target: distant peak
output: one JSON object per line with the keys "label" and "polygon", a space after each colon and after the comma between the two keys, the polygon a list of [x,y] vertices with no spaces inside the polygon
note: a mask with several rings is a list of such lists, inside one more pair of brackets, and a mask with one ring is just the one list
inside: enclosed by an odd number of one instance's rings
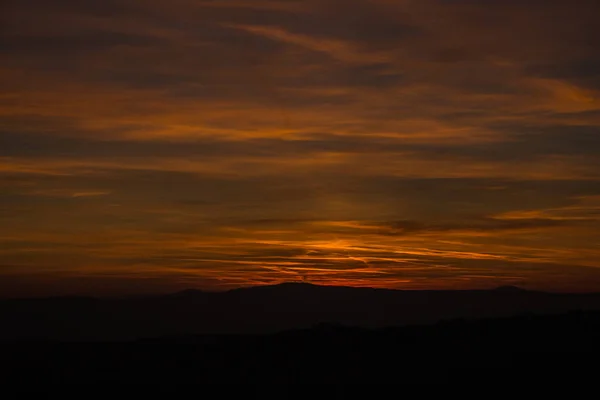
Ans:
{"label": "distant peak", "polygon": [[205,293],[205,292],[199,289],[184,289],[186,290],[182,290],[173,294],[173,296],[190,296],[197,295]]}
{"label": "distant peak", "polygon": [[258,286],[254,286],[254,288],[308,288],[312,288],[321,287],[318,285],[312,284],[312,283],[297,281],[288,281],[290,282],[286,282],[275,284],[266,285]]}
{"label": "distant peak", "polygon": [[496,290],[494,291],[507,292],[524,292],[528,290],[516,286],[510,285],[503,285],[505,286],[500,286],[493,290]]}
{"label": "distant peak", "polygon": [[312,287],[319,286],[311,283],[299,281],[290,281],[288,282],[284,282],[273,286],[294,286],[298,287],[302,286],[307,287]]}
{"label": "distant peak", "polygon": [[270,284],[250,286],[243,287],[235,289],[232,289],[232,291],[264,291],[295,290],[302,290],[312,288],[319,288],[324,286],[312,284],[311,283],[296,281],[298,282],[290,281],[291,282],[286,282],[274,284]]}

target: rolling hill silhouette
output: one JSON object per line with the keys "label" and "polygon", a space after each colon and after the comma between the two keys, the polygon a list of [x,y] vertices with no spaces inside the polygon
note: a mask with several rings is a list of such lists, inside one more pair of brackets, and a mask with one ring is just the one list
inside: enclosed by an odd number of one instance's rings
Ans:
{"label": "rolling hill silhouette", "polygon": [[555,314],[575,310],[600,310],[600,294],[560,294],[529,291],[513,287],[501,287],[496,290],[444,291],[410,291],[313,285],[306,283],[286,283],[282,284],[235,289],[225,292],[206,292],[198,290],[188,290],[167,295],[104,299],[77,297],[0,300],[0,318],[3,328],[0,332],[0,341],[46,340],[95,341],[128,340],[174,335],[213,334],[264,334],[312,327],[322,323],[369,328],[377,328],[435,323],[444,320],[507,317],[526,314]]}
{"label": "rolling hill silhouette", "polygon": [[160,296],[102,299],[78,297],[8,300],[0,301],[0,355],[0,382],[20,385],[66,383],[104,384],[109,383],[162,383],[167,385],[186,383],[295,383],[425,383],[467,382],[531,381],[533,372],[547,380],[553,376],[563,381],[568,377],[592,379],[589,364],[600,352],[600,294],[555,294],[529,291],[511,287],[474,291],[403,291],[363,288],[335,287],[291,283],[238,289],[218,293],[190,290]]}

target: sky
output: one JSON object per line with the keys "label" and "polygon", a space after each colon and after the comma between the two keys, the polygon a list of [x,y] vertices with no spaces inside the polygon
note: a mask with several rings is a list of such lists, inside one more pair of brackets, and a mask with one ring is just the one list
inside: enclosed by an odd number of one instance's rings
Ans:
{"label": "sky", "polygon": [[402,289],[483,289],[506,285],[549,291],[600,291],[600,5],[595,0],[7,0],[0,16],[0,297],[76,294],[108,295],[175,291],[187,288],[217,290],[290,281]]}

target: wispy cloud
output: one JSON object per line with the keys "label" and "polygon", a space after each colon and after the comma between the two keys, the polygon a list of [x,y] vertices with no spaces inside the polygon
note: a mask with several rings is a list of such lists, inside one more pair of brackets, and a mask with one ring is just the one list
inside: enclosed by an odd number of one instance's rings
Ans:
{"label": "wispy cloud", "polygon": [[140,280],[156,288],[162,278],[169,289],[193,284],[222,288],[293,279],[364,286],[422,288],[491,286],[497,283],[517,283],[546,288],[589,287],[597,278],[600,255],[597,250],[600,155],[600,62],[593,39],[598,35],[597,0],[528,2],[512,0],[482,2],[430,0],[191,1],[187,0],[61,1],[29,0],[11,3],[2,17],[4,58],[0,71],[0,246],[6,266],[0,273],[42,287],[102,276],[113,284]]}
{"label": "wispy cloud", "polygon": [[291,32],[275,26],[232,25],[226,25],[226,27],[242,30],[249,33],[262,36],[276,41],[280,41],[289,44],[296,45],[309,50],[326,54],[337,60],[342,61],[361,64],[380,63],[386,60],[383,54],[378,54],[362,52],[352,43],[337,39],[322,37],[316,37],[304,34]]}

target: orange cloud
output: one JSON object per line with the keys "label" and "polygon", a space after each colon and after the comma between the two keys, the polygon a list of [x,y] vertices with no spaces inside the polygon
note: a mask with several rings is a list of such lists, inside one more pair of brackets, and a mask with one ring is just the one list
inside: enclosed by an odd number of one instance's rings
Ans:
{"label": "orange cloud", "polygon": [[5,264],[0,275],[41,283],[92,277],[124,282],[166,280],[170,288],[196,284],[222,288],[298,279],[333,284],[412,288],[473,287],[516,282],[549,288],[595,281],[600,260],[598,249],[599,146],[598,55],[588,38],[597,36],[598,1],[547,1],[542,5],[514,0],[481,2],[429,0],[200,1],[52,2],[32,0],[10,4],[5,20],[5,55],[0,72],[0,244]]}

